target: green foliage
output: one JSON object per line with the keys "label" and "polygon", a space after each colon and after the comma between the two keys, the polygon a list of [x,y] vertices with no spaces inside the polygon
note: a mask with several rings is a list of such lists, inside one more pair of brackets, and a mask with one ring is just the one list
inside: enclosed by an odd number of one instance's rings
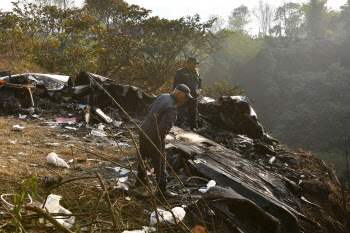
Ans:
{"label": "green foliage", "polygon": [[302,26],[303,22],[303,13],[301,5],[297,3],[289,2],[277,8],[275,12],[275,20],[277,23],[273,29],[273,32],[278,36],[282,36],[282,32],[284,32],[286,36],[294,38],[296,38],[300,36],[302,32],[303,28]]}
{"label": "green foliage", "polygon": [[246,25],[250,22],[250,12],[247,6],[242,5],[239,7],[234,9],[231,13],[228,20],[229,26],[230,29],[235,30],[243,30]]}
{"label": "green foliage", "polygon": [[[210,30],[215,20],[210,20],[203,23],[198,15],[172,20],[163,19],[149,16],[150,11],[136,5],[130,5],[120,0],[106,0],[100,1],[86,0],[83,9],[75,8],[71,9],[42,4],[38,5],[31,3],[14,3],[14,12],[7,17],[0,32],[1,44],[10,44],[10,47],[2,47],[5,51],[11,49],[16,53],[20,52],[27,54],[29,59],[37,63],[50,72],[61,73],[74,76],[82,70],[86,70],[115,79],[122,83],[132,84],[140,87],[149,92],[153,92],[160,88],[173,75],[175,70],[180,67],[187,56],[196,56],[202,61],[210,54],[221,48],[220,43],[229,35],[223,31],[215,35]],[[6,37],[10,33],[11,39]]]}
{"label": "green foliage", "polygon": [[241,89],[239,84],[233,86],[229,86],[228,82],[224,81],[221,83],[216,83],[215,82],[214,87],[210,88],[211,87],[205,87],[204,89],[205,95],[210,97],[217,98],[221,97],[222,96],[230,96],[245,95],[243,90]]}
{"label": "green foliage", "polygon": [[19,223],[21,222],[22,218],[21,212],[24,201],[26,194],[26,190],[27,186],[31,186],[31,193],[33,197],[35,197],[37,192],[36,187],[37,183],[36,178],[37,180],[37,174],[34,174],[34,175],[26,180],[23,181],[21,185],[20,191],[17,193],[13,192],[14,206],[12,212],[17,221],[14,221],[15,229],[16,227],[16,232],[22,232],[22,228],[21,228]]}
{"label": "green foliage", "polygon": [[325,23],[326,13],[327,11],[326,6],[327,0],[310,0],[310,1],[306,6],[306,19],[307,31],[309,35],[309,37],[315,39],[324,37],[326,32],[325,27]]}

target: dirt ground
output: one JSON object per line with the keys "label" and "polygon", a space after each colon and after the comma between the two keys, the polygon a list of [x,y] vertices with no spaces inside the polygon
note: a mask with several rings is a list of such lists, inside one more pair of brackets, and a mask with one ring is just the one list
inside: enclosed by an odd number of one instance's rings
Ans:
{"label": "dirt ground", "polygon": [[[123,219],[125,229],[149,225],[149,212],[148,205],[141,205],[142,201],[137,199],[128,191],[117,188],[118,184],[117,177],[130,177],[124,184],[129,187],[135,180],[130,172],[122,176],[112,168],[118,166],[107,161],[107,159],[118,162],[126,167],[127,163],[118,146],[107,145],[106,140],[88,136],[90,130],[82,130],[76,131],[68,129],[56,129],[46,123],[50,120],[56,121],[55,117],[45,116],[45,119],[29,117],[25,119],[20,119],[13,117],[0,117],[0,185],[0,194],[12,194],[20,189],[22,181],[32,177],[35,173],[37,177],[37,195],[35,199],[42,203],[49,190],[48,186],[50,181],[54,183],[60,179],[64,181],[75,178],[96,176],[96,172],[100,173],[106,185],[110,188],[109,193],[113,204],[118,214],[118,218]],[[50,193],[62,196],[61,205],[73,213],[82,215],[76,217],[76,224],[83,229],[90,225],[91,217],[101,190],[99,181],[95,178],[74,181],[53,189]],[[101,201],[97,210],[96,225],[97,232],[107,232],[111,221],[106,202]],[[44,224],[39,224],[38,219],[24,219],[23,224],[27,232],[60,232],[51,227],[47,228]],[[67,162],[74,158],[74,162],[69,163],[70,169],[56,167],[46,163],[46,156],[53,151]],[[6,232],[13,231],[12,220],[0,217],[0,231]],[[123,147],[132,164],[136,162],[135,148],[131,145],[129,148]],[[14,128],[14,124],[25,127],[22,129]],[[78,148],[86,148],[89,152]],[[103,155],[104,159],[95,155]],[[26,193],[30,193],[29,187]],[[6,212],[2,207],[1,211]]]}

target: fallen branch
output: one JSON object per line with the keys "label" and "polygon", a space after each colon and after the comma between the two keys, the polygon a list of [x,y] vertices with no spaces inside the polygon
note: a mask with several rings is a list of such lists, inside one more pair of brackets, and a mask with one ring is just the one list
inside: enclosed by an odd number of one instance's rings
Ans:
{"label": "fallen branch", "polygon": [[50,222],[56,227],[60,230],[65,233],[73,233],[73,232],[63,225],[58,222],[51,214],[38,207],[34,206],[27,205],[26,204],[25,209],[36,213]]}

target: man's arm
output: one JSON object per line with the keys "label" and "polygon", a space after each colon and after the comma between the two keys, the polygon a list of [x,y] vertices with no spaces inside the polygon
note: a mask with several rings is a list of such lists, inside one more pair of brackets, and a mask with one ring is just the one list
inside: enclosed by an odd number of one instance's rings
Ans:
{"label": "man's arm", "polygon": [[163,112],[158,126],[159,134],[161,138],[162,139],[166,138],[165,137],[169,132],[176,118],[177,112],[176,108],[170,107]]}
{"label": "man's arm", "polygon": [[200,75],[198,78],[199,79],[198,84],[198,89],[202,89],[202,84],[203,80]]}

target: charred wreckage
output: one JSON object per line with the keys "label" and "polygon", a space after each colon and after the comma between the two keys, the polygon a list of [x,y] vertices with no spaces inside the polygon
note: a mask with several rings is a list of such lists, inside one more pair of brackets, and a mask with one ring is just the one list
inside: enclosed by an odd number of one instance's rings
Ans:
{"label": "charred wreckage", "polygon": [[[229,232],[347,232],[344,222],[346,214],[338,204],[319,198],[316,193],[325,191],[314,185],[321,179],[331,182],[338,188],[340,187],[334,171],[314,156],[287,150],[278,144],[277,140],[269,136],[259,121],[246,96],[225,96],[218,99],[202,97],[198,108],[200,119],[198,132],[187,131],[174,126],[167,138],[166,152],[169,163],[198,203],[207,203],[199,206],[210,231],[214,228],[211,224],[212,220],[224,222]],[[111,79],[87,72],[82,72],[76,77],[74,85],[70,76],[31,73],[16,75],[7,74],[0,78],[0,112],[3,116],[24,114],[37,115],[68,113],[60,119],[74,119],[82,127],[101,121],[116,131],[120,130],[120,123],[128,120],[121,110],[123,109],[140,122],[148,107],[156,98],[133,86],[122,85]],[[185,217],[185,221],[192,222],[192,227],[202,224],[196,216],[196,210],[189,199],[186,208],[192,209]],[[320,171],[317,175],[303,169],[303,161],[307,156],[312,157]],[[169,186],[175,191],[187,195],[175,179],[170,179]],[[110,97],[111,96],[118,102],[119,106],[114,103]],[[208,187],[201,191],[198,187]],[[169,173],[170,178],[174,175]]]}

